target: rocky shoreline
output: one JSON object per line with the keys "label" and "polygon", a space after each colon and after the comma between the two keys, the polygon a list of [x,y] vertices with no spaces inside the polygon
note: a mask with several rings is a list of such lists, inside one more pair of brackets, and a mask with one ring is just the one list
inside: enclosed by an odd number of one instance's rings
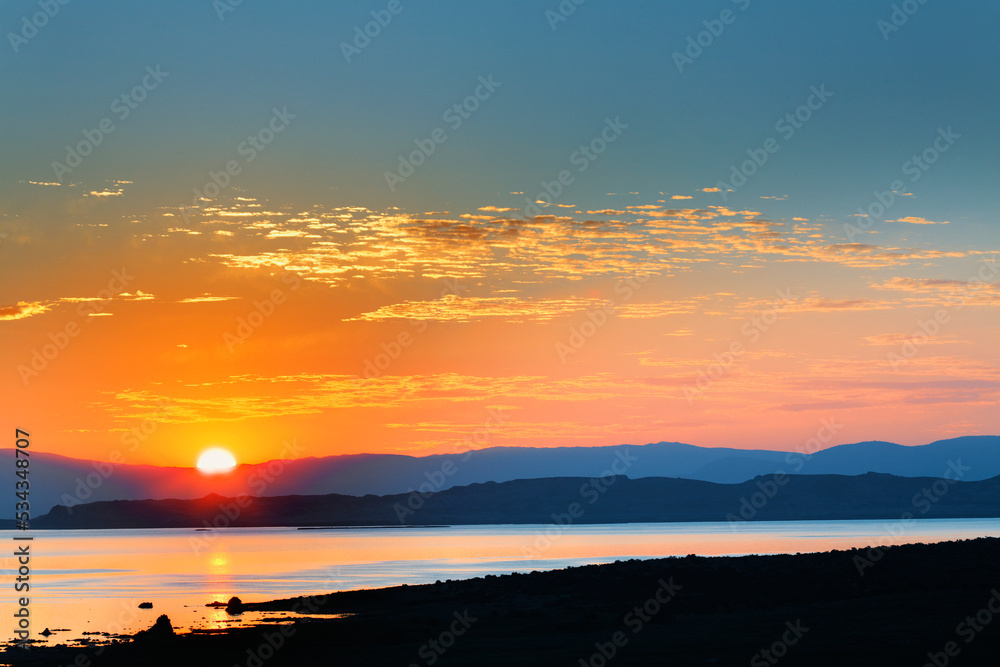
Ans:
{"label": "rocky shoreline", "polygon": [[174,634],[163,617],[153,629],[137,634],[131,641],[97,647],[36,646],[27,651],[8,647],[0,657],[0,663],[19,665],[174,665],[195,666],[348,665],[661,665],[903,665],[992,665],[1000,640],[1000,537],[975,540],[793,555],[730,557],[689,557],[626,561],[551,571],[326,594],[260,603],[240,603],[241,610],[302,612],[307,615],[290,624]]}

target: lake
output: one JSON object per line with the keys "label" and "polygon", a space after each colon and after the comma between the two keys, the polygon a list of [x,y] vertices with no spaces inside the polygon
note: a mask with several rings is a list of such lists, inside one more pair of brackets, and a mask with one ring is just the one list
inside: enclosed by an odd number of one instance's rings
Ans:
{"label": "lake", "polygon": [[[831,521],[724,523],[670,523],[557,526],[553,524],[315,530],[284,528],[224,529],[208,532],[184,529],[29,531],[31,543],[30,607],[33,637],[46,627],[56,632],[48,643],[70,642],[85,632],[109,631],[130,633],[150,627],[160,614],[166,613],[177,630],[223,628],[268,619],[286,618],[288,614],[246,614],[236,617],[204,605],[236,595],[246,602],[326,592],[551,569],[632,558],[696,555],[712,556],[810,552],[866,546],[938,541],[1000,535],[1000,519],[922,519],[905,526],[893,521]],[[17,566],[16,557],[3,558],[3,618],[11,619],[16,606],[13,589]],[[15,549],[14,531],[2,531],[11,555]],[[3,633],[12,639],[14,627],[10,620]],[[140,602],[153,602],[153,610],[137,609]]]}

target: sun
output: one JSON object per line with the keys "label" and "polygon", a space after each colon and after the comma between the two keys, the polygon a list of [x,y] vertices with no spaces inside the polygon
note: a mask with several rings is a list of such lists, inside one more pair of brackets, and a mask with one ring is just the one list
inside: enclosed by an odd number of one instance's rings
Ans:
{"label": "sun", "polygon": [[207,474],[215,474],[227,472],[236,467],[237,463],[235,458],[232,453],[225,449],[220,447],[212,447],[201,452],[196,465],[200,472]]}

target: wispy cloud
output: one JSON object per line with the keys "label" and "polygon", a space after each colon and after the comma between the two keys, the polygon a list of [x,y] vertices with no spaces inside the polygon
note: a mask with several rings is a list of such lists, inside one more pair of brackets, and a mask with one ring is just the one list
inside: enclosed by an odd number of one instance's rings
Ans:
{"label": "wispy cloud", "polygon": [[50,305],[40,302],[19,302],[12,305],[0,305],[0,321],[8,321],[25,319],[33,316],[42,314],[46,312],[50,309]]}
{"label": "wispy cloud", "polygon": [[931,221],[921,217],[909,216],[911,217],[906,217],[900,218],[895,222],[900,222],[912,224],[928,225],[943,224],[951,224],[947,221],[939,221],[941,222]]}
{"label": "wispy cloud", "polygon": [[693,312],[698,308],[699,299],[694,299],[649,303],[628,303],[616,306],[605,299],[593,298],[538,299],[531,300],[512,297],[494,297],[488,298],[464,297],[449,294],[436,301],[411,301],[382,307],[374,311],[362,314],[344,321],[372,321],[407,320],[469,322],[490,319],[499,319],[509,322],[545,322],[591,310],[601,310],[612,313],[624,319],[648,319]]}

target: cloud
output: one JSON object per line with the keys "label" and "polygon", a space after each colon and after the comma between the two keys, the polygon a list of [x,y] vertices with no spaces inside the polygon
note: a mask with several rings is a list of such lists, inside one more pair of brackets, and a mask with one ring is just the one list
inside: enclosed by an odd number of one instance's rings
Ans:
{"label": "cloud", "polygon": [[0,305],[0,321],[17,320],[24,319],[47,312],[51,308],[48,304],[41,302],[18,302],[17,304],[11,305]]}
{"label": "cloud", "polygon": [[813,297],[794,302],[781,310],[792,312],[823,311],[861,311],[890,309],[894,307],[893,303],[864,298],[846,299],[833,299]]}
{"label": "cloud", "polygon": [[382,307],[343,321],[378,321],[401,320],[469,322],[491,319],[499,319],[509,322],[544,322],[590,311],[605,311],[623,319],[649,319],[696,311],[699,303],[698,299],[615,305],[605,299],[593,298],[538,299],[529,300],[512,297],[492,297],[486,298],[466,297],[450,294],[433,301],[411,301]]}
{"label": "cloud", "polygon": [[651,319],[680,314],[692,313],[697,311],[703,299],[699,298],[643,303],[627,303],[615,307],[616,315],[623,319]]}
{"label": "cloud", "polygon": [[[355,408],[394,408],[415,406],[430,407],[436,404],[453,405],[462,403],[495,405],[499,402],[534,400],[546,403],[561,402],[570,404],[622,398],[646,398],[664,386],[644,378],[628,378],[606,373],[557,380],[540,376],[476,376],[453,373],[431,375],[384,375],[370,380],[350,375],[306,374],[283,376],[240,375],[219,381],[174,386],[169,396],[157,391],[127,389],[109,393],[110,400],[95,403],[93,407],[102,408],[122,422],[130,423],[148,416],[165,423],[201,423],[324,413],[328,411]],[[661,391],[677,392],[672,379]],[[172,406],[165,414],[162,408],[164,404]]]}
{"label": "cloud", "polygon": [[872,285],[875,289],[904,292],[923,296],[905,300],[910,306],[943,306],[976,305],[995,306],[1000,305],[1000,283],[946,279],[919,279],[898,277]]}
{"label": "cloud", "polygon": [[855,267],[883,267],[906,264],[914,260],[956,258],[964,257],[967,253],[955,251],[923,250],[896,248],[886,248],[869,244],[855,243],[839,243],[825,246],[817,251],[819,257],[832,261]]}
{"label": "cloud", "polygon": [[218,302],[234,300],[238,299],[240,297],[224,296],[213,296],[206,294],[201,296],[185,298],[177,301],[176,303],[182,304],[193,303],[197,303]]}
{"label": "cloud", "polygon": [[838,299],[815,296],[809,296],[802,298],[796,298],[776,304],[773,299],[749,299],[740,304],[736,309],[742,313],[751,312],[755,313],[769,311],[773,309],[778,313],[805,312],[858,311],[885,310],[897,307],[896,303],[890,301],[865,298],[850,298]]}
{"label": "cloud", "polygon": [[931,292],[949,291],[949,292],[968,287],[971,284],[965,281],[949,279],[917,279],[897,277],[872,286],[879,289],[926,293]]}
{"label": "cloud", "polygon": [[307,232],[300,230],[271,230],[265,238],[269,239],[280,238],[291,238],[308,236]]}
{"label": "cloud", "polygon": [[901,222],[905,223],[926,225],[941,224],[951,224],[947,221],[943,221],[939,222],[931,221],[921,217],[912,217],[904,217],[897,220],[894,222]]}
{"label": "cloud", "polygon": [[581,298],[524,300],[513,297],[491,297],[487,298],[463,297],[449,293],[437,301],[410,301],[381,307],[375,311],[365,313],[343,321],[372,321],[403,320],[468,322],[499,318],[509,322],[546,321],[587,310],[601,308],[602,300]]}
{"label": "cloud", "polygon": [[755,268],[774,262],[815,262],[867,268],[910,265],[965,255],[956,251],[887,247],[858,243],[841,243],[820,225],[808,226],[765,219],[761,212],[713,205],[702,208],[671,208],[665,202],[589,210],[579,215],[562,211],[529,219],[505,217],[510,208],[497,204],[479,206],[476,213],[410,215],[397,209],[376,211],[361,207],[310,206],[306,212],[268,205],[265,211],[257,201],[216,200],[199,211],[194,223],[187,228],[164,226],[175,233],[189,235],[205,234],[209,252],[199,256],[232,268],[288,267],[306,279],[339,287],[358,280],[407,281],[433,280],[448,277],[504,289],[531,283],[557,285],[595,278],[612,280],[629,275],[670,276],[696,270],[707,261],[722,266]]}
{"label": "cloud", "polygon": [[[135,294],[124,292],[109,299],[98,297],[64,297],[47,301],[19,302],[13,305],[0,305],[0,321],[9,321],[24,319],[50,312],[54,308],[60,305],[100,302],[121,301],[149,301],[156,298],[151,294],[147,294],[138,290]],[[89,316],[110,316],[112,313],[93,313]]]}
{"label": "cloud", "polygon": [[[863,338],[866,345],[899,347],[912,341],[914,334],[880,334],[871,336],[867,336]],[[921,346],[931,344],[937,345],[942,344],[959,344],[968,343],[969,341],[958,340],[951,338],[937,336],[935,337],[925,337],[926,339],[921,341]]]}
{"label": "cloud", "polygon": [[680,200],[693,199],[693,197],[691,196],[677,195],[673,195],[670,199],[676,200]]}

